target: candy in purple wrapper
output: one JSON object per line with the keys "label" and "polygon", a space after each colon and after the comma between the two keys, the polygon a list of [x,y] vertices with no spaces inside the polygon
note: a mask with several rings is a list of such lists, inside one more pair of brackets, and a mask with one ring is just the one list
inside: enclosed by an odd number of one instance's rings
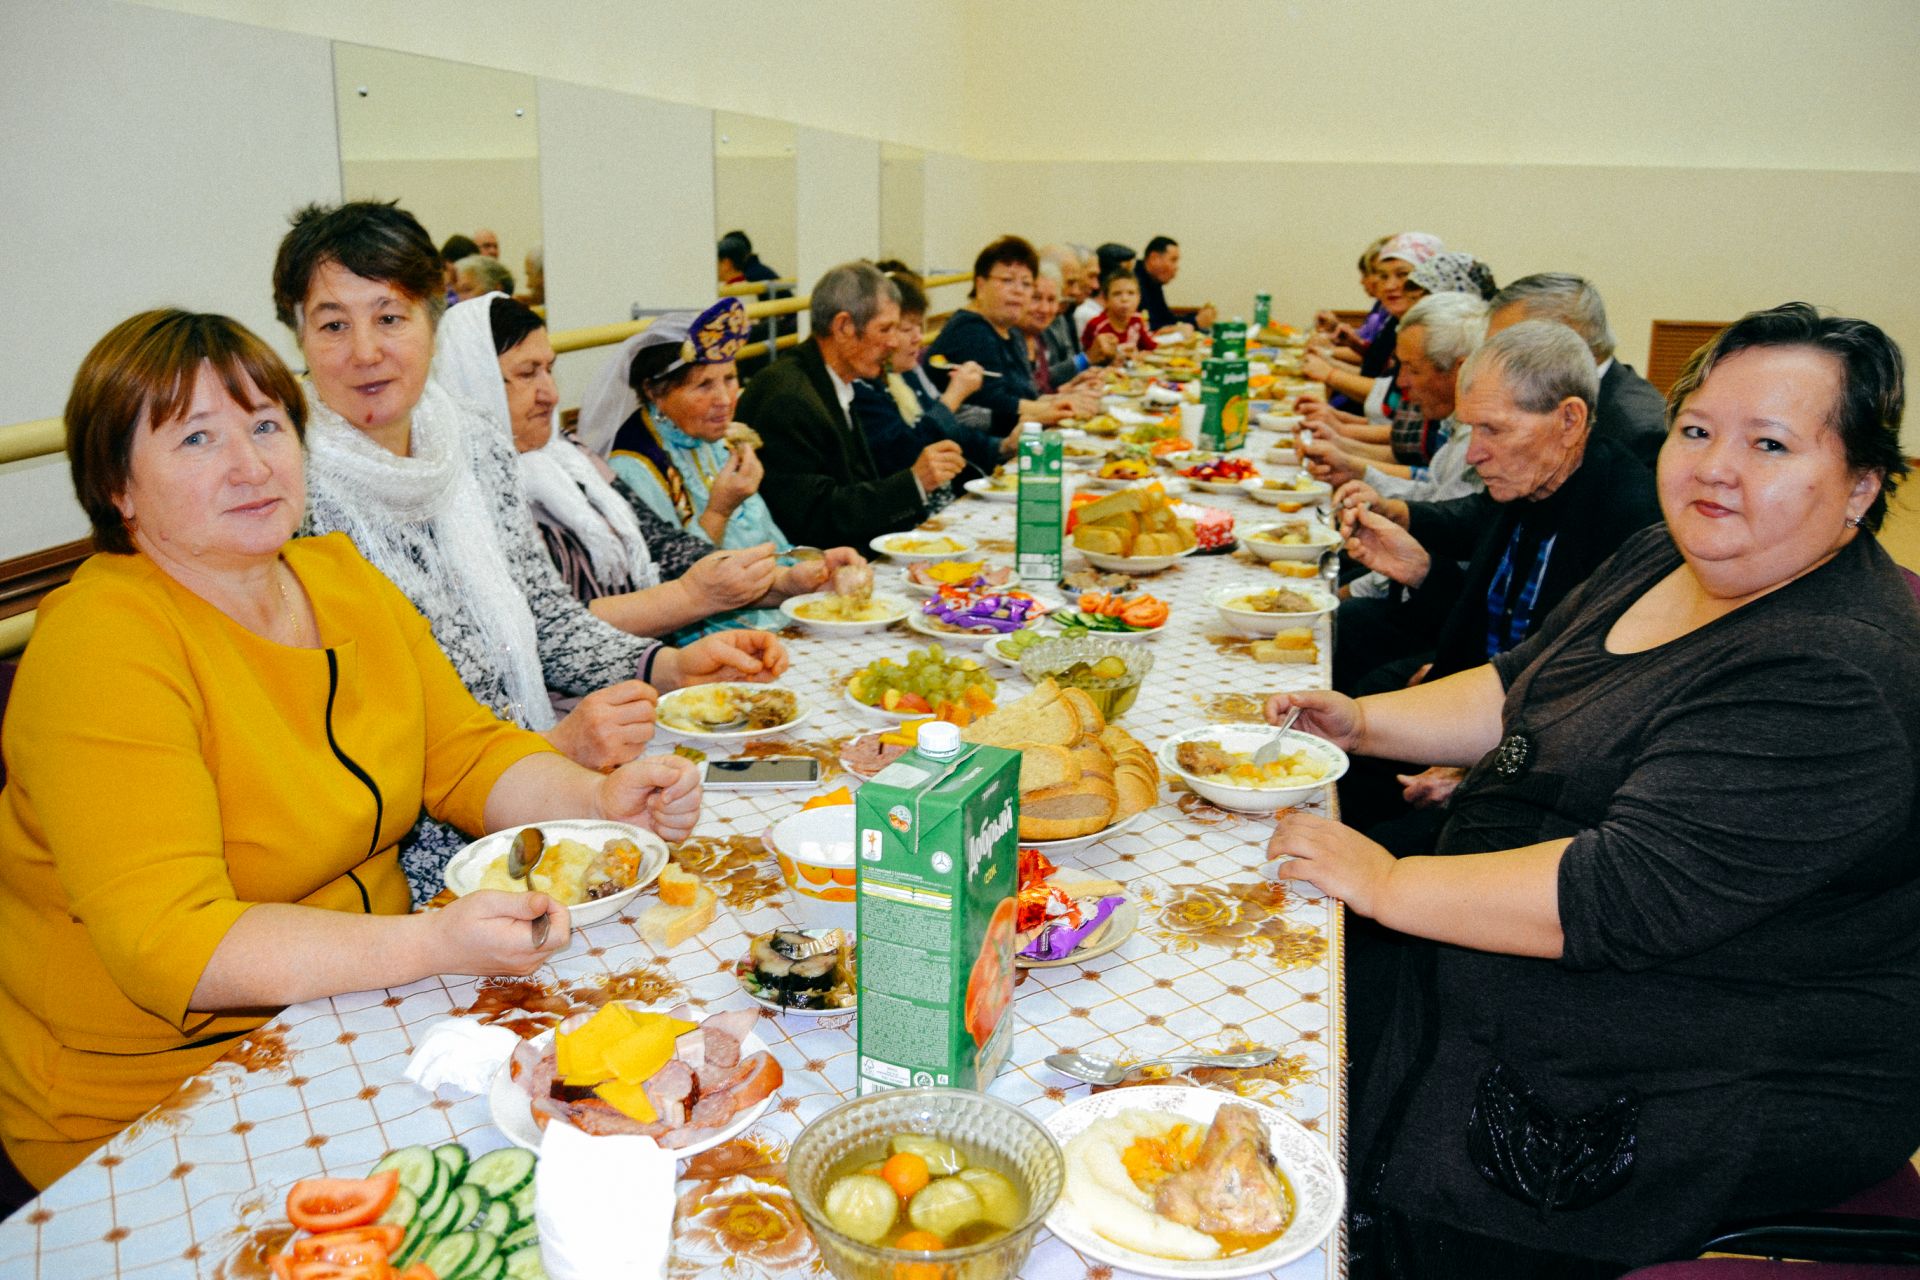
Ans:
{"label": "candy in purple wrapper", "polygon": [[1114,912],[1125,900],[1123,896],[1104,896],[1082,926],[1074,927],[1063,920],[1043,927],[1034,941],[1017,953],[1024,958],[1041,961],[1066,959],[1081,945],[1082,941],[1100,929]]}

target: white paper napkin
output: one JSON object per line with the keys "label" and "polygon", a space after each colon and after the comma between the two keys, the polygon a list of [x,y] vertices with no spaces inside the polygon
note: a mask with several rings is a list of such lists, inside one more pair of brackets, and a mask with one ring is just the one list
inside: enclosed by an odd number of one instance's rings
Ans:
{"label": "white paper napkin", "polygon": [[669,1257],[675,1202],[676,1159],[645,1136],[589,1136],[565,1124],[550,1124],[545,1131],[536,1178],[535,1208],[543,1268],[551,1280],[646,1280],[664,1276]]}
{"label": "white paper napkin", "polygon": [[404,1072],[407,1078],[432,1092],[447,1084],[473,1095],[487,1092],[494,1077],[512,1054],[520,1039],[510,1030],[465,1019],[448,1018],[433,1024],[409,1060]]}

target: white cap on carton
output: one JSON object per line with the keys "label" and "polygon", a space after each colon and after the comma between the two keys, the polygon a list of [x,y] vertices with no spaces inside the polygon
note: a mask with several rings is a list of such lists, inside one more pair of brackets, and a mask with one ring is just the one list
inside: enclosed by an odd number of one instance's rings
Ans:
{"label": "white cap on carton", "polygon": [[960,747],[960,735],[958,726],[944,721],[935,721],[920,727],[915,746],[921,755],[942,758],[957,754]]}

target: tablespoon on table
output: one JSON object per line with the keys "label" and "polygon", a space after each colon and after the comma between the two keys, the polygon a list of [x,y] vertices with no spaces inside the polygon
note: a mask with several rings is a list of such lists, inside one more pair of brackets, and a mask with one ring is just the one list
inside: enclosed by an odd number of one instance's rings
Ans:
{"label": "tablespoon on table", "polygon": [[[536,827],[528,827],[521,830],[510,844],[507,855],[507,872],[510,877],[519,880],[530,889],[529,875],[544,855],[544,838]],[[532,921],[532,944],[536,949],[545,943],[551,924],[551,914],[547,913]]]}
{"label": "tablespoon on table", "polygon": [[1115,1085],[1149,1068],[1160,1066],[1202,1066],[1222,1068],[1242,1068],[1262,1066],[1275,1060],[1278,1053],[1270,1048],[1237,1053],[1168,1055],[1123,1065],[1096,1055],[1077,1053],[1050,1054],[1045,1060],[1048,1066],[1061,1073],[1090,1084]]}

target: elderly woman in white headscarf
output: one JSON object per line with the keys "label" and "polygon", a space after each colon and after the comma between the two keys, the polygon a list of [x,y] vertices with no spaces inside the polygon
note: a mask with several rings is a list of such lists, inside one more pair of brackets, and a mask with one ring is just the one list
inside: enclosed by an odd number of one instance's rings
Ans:
{"label": "elderly woman in white headscarf", "polygon": [[570,589],[597,617],[639,635],[718,629],[744,607],[774,605],[791,596],[821,589],[835,567],[852,555],[781,566],[771,545],[739,551],[719,550],[658,516],[608,465],[560,433],[554,410],[559,397],[552,373],[556,358],[542,318],[528,307],[497,293],[451,307],[438,330],[432,376],[448,388],[498,413],[510,426],[521,484],[550,557]]}
{"label": "elderly woman in white headscarf", "polygon": [[[272,276],[276,311],[296,334],[309,370],[308,533],[344,532],[426,617],[438,642],[475,698],[499,716],[540,732],[574,761],[597,769],[635,759],[652,735],[654,691],[722,679],[774,680],[788,665],[783,645],[765,632],[734,631],[677,649],[621,631],[593,616],[558,580],[525,507],[504,421],[430,380],[429,371],[441,304],[439,255],[416,218],[388,203],[355,202],[300,211],[279,249]],[[444,864],[468,837],[424,817],[401,847],[401,861],[418,901],[439,891]],[[581,702],[557,719],[548,689]]]}

